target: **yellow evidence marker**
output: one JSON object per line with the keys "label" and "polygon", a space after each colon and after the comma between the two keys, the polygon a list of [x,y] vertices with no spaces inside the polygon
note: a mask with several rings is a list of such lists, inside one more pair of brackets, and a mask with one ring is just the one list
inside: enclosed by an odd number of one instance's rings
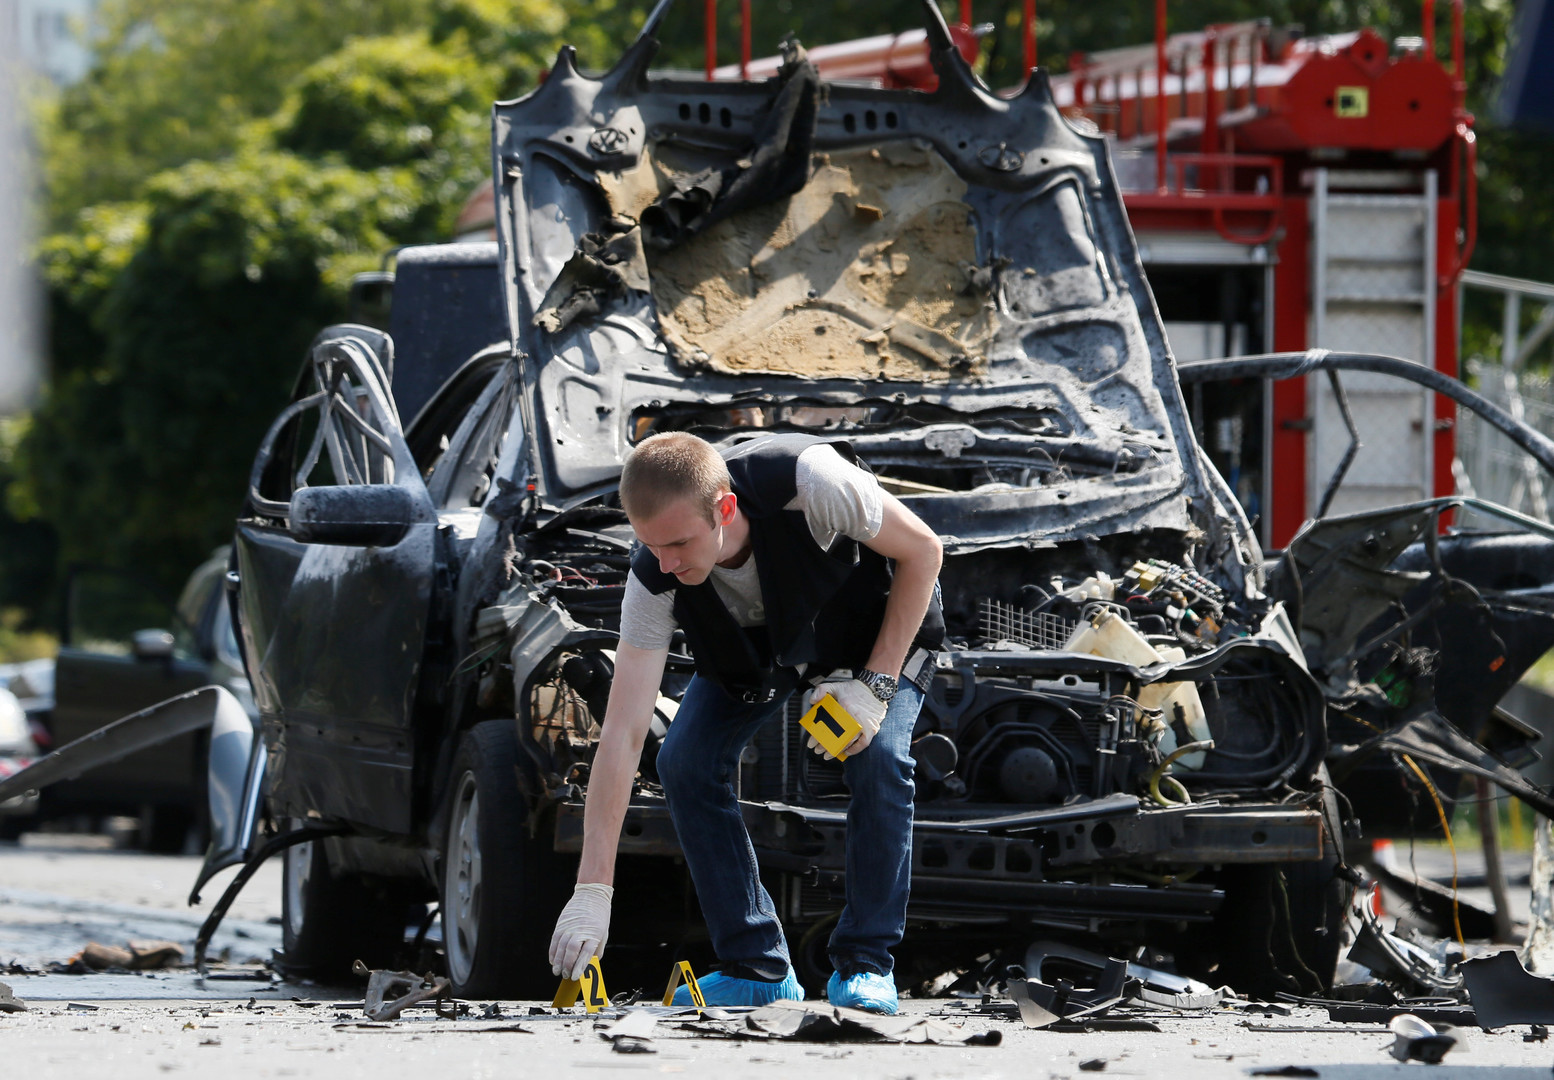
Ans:
{"label": "yellow evidence marker", "polygon": [[592,956],[579,980],[563,979],[551,1006],[558,1009],[573,1007],[581,994],[587,1013],[595,1013],[610,1005],[608,994],[606,990],[598,956]]}
{"label": "yellow evidence marker", "polygon": [[799,721],[801,726],[815,738],[822,748],[838,760],[845,760],[848,756],[844,751],[861,734],[862,726],[829,692],[819,700]]}
{"label": "yellow evidence marker", "polygon": [[689,963],[682,960],[673,968],[662,1002],[665,1007],[673,1004],[673,996],[682,979],[687,986],[694,1006],[699,1009],[705,1008],[706,1004],[697,980]]}

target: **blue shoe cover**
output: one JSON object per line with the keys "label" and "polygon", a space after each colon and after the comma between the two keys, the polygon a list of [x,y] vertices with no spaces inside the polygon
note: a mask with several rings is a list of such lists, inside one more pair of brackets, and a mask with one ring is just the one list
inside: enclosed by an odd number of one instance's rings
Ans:
{"label": "blue shoe cover", "polygon": [[898,1011],[898,994],[893,977],[866,971],[862,971],[844,980],[839,973],[832,973],[827,986],[827,996],[830,1003],[835,1006],[857,1009],[882,1015],[895,1015]]}
{"label": "blue shoe cover", "polygon": [[[697,980],[707,1006],[760,1006],[779,1000],[804,1000],[805,992],[791,966],[786,977],[782,982],[769,982],[737,978],[715,971]],[[671,1003],[676,1006],[693,1006],[688,986],[682,983],[675,992]]]}

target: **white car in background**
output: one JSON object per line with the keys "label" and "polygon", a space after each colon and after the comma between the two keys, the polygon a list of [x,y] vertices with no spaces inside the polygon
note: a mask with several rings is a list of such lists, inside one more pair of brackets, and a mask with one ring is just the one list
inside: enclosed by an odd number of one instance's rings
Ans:
{"label": "white car in background", "polygon": [[[40,754],[27,713],[17,695],[8,689],[0,689],[0,780],[6,779],[32,763]],[[23,825],[36,811],[39,796],[36,792],[28,792],[0,802],[0,839],[7,840],[14,839],[23,830]]]}

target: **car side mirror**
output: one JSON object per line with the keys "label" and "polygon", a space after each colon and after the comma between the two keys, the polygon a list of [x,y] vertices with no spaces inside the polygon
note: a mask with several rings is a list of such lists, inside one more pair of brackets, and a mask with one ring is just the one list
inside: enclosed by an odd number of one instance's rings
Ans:
{"label": "car side mirror", "polygon": [[172,658],[174,651],[174,636],[171,632],[161,629],[143,629],[133,632],[131,641],[132,653],[136,660],[141,662],[164,661]]}
{"label": "car side mirror", "polygon": [[287,518],[289,535],[298,542],[356,546],[394,546],[422,516],[409,490],[390,483],[302,487],[293,494]]}

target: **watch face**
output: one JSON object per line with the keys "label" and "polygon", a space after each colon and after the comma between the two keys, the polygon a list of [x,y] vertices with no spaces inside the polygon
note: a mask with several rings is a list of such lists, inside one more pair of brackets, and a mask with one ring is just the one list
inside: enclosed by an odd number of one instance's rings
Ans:
{"label": "watch face", "polygon": [[897,689],[897,680],[883,673],[869,672],[860,679],[865,682],[877,698],[887,702],[892,699]]}

